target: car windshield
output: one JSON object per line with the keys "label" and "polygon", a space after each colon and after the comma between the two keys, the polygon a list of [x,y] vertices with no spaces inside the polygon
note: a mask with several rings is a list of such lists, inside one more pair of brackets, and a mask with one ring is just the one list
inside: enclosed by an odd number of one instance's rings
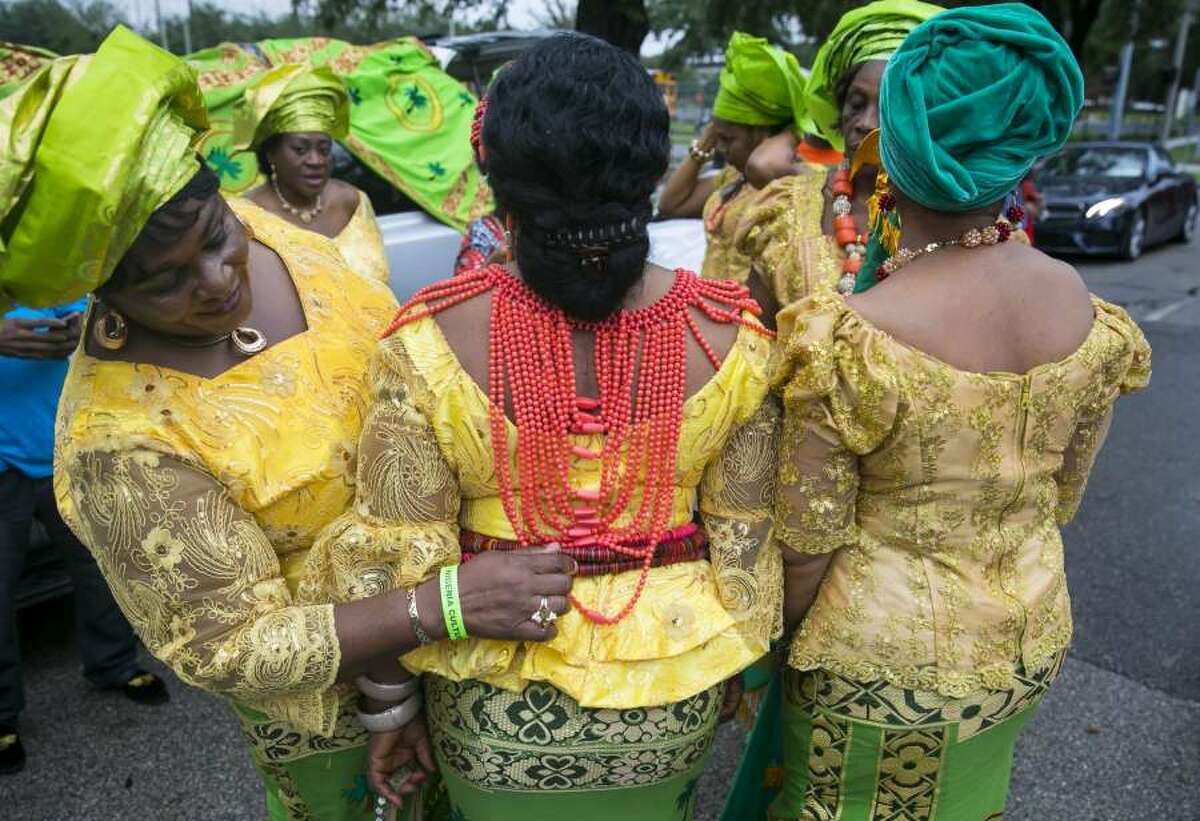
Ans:
{"label": "car windshield", "polygon": [[1044,172],[1056,176],[1138,178],[1144,177],[1146,168],[1146,152],[1138,149],[1111,147],[1080,147],[1066,150],[1049,160]]}

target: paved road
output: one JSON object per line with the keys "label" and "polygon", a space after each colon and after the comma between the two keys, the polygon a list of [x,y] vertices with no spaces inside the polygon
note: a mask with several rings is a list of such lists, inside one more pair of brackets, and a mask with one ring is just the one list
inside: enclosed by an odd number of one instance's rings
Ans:
{"label": "paved road", "polygon": [[[1172,247],[1153,251],[1138,263],[1080,263],[1093,290],[1128,307],[1144,327],[1156,351],[1153,389],[1123,403],[1079,518],[1066,532],[1068,572],[1074,599],[1076,637],[1065,671],[1019,746],[1009,818],[1018,821],[1179,821],[1196,818],[1200,799],[1200,556],[1195,535],[1200,524],[1200,452],[1191,433],[1200,397],[1200,247]],[[29,705],[23,724],[31,762],[23,775],[0,779],[0,817],[23,819],[124,819],[242,821],[263,818],[263,803],[231,717],[217,701],[176,683],[172,705],[157,709],[136,708],[117,696],[90,692],[79,678],[71,645],[69,603],[61,601],[22,614]],[[725,729],[702,793],[700,821],[714,820],[741,741],[737,728]]]}

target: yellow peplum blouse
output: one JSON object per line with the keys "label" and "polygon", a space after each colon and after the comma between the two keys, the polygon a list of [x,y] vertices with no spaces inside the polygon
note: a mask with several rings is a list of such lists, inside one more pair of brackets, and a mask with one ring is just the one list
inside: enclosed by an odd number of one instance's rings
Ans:
{"label": "yellow peplum blouse", "polygon": [[1070,356],[1022,374],[964,372],[898,341],[867,322],[836,294],[819,294],[780,312],[780,341],[772,380],[785,402],[776,536],[787,548],[809,554],[835,552],[813,605],[791,642],[789,664],[798,670],[824,669],[860,682],[887,681],[897,686],[957,698],[982,690],[1011,690],[1018,670],[1031,675],[1051,665],[1070,642],[1072,625],[1059,527],[1074,518],[1118,396],[1145,387],[1150,377],[1150,349],[1139,329],[1123,310],[1093,297],[1095,320],[1086,341]]}
{"label": "yellow peplum blouse", "polygon": [[150,651],[185,681],[309,733],[333,736],[341,697],[333,687],[340,658],[331,602],[300,601],[297,590],[310,547],[324,527],[344,513],[354,498],[356,452],[368,405],[366,371],[380,332],[397,308],[390,291],[349,271],[330,240],[253,208],[237,208],[240,218],[285,262],[302,304],[308,329],[209,379],[164,367],[99,360],[79,351],[71,365],[59,409],[55,479],[61,511],[82,542],[92,551],[120,607]]}
{"label": "yellow peplum blouse", "polygon": [[[767,370],[771,342],[744,328],[718,372],[686,402],[680,438],[672,527],[689,523],[697,507],[710,540],[711,559],[651,569],[644,594],[628,618],[614,626],[597,626],[572,610],[558,620],[559,634],[547,644],[473,639],[429,645],[404,656],[405,666],[454,680],[477,679],[514,692],[535,681],[548,682],[587,707],[628,708],[673,703],[713,686],[761,657],[781,630],[781,569],[778,550],[770,536],[779,411],[768,395]],[[310,595],[342,600],[364,596],[383,585],[411,585],[460,560],[459,528],[502,539],[515,538],[498,495],[486,394],[461,366],[434,319],[427,318],[402,327],[382,343],[372,369],[372,406],[362,440],[357,504],[314,550],[311,579],[335,581],[335,588]],[[576,579],[573,592],[583,604],[609,613],[618,611],[634,592],[639,571]],[[598,462],[578,460],[570,468],[570,481],[577,490],[599,488]],[[603,434],[577,437],[580,445],[599,450]],[[509,423],[508,456],[515,466],[516,429]]]}

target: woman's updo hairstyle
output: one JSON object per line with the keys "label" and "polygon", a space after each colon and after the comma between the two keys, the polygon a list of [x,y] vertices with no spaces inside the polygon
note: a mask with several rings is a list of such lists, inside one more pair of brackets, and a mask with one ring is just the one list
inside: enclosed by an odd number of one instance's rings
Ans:
{"label": "woman's updo hairstyle", "polygon": [[650,244],[646,228],[651,215],[651,195],[667,168],[670,154],[669,117],[662,95],[645,69],[633,56],[599,39],[579,34],[564,34],[545,39],[508,66],[492,84],[482,132],[488,178],[500,213],[514,222],[514,252],[524,281],[540,297],[575,318],[594,322],[608,317],[620,307],[629,289],[641,279]]}

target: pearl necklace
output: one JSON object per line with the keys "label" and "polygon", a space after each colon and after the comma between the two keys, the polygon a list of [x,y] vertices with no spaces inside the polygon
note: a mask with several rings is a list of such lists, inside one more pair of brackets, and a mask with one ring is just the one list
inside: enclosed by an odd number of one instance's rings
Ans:
{"label": "pearl necklace", "polygon": [[305,224],[311,224],[315,217],[319,215],[323,210],[323,206],[320,194],[317,195],[315,204],[312,209],[301,209],[294,206],[287,201],[278,185],[276,175],[271,175],[271,182],[275,193],[283,209],[288,213],[298,218]]}

